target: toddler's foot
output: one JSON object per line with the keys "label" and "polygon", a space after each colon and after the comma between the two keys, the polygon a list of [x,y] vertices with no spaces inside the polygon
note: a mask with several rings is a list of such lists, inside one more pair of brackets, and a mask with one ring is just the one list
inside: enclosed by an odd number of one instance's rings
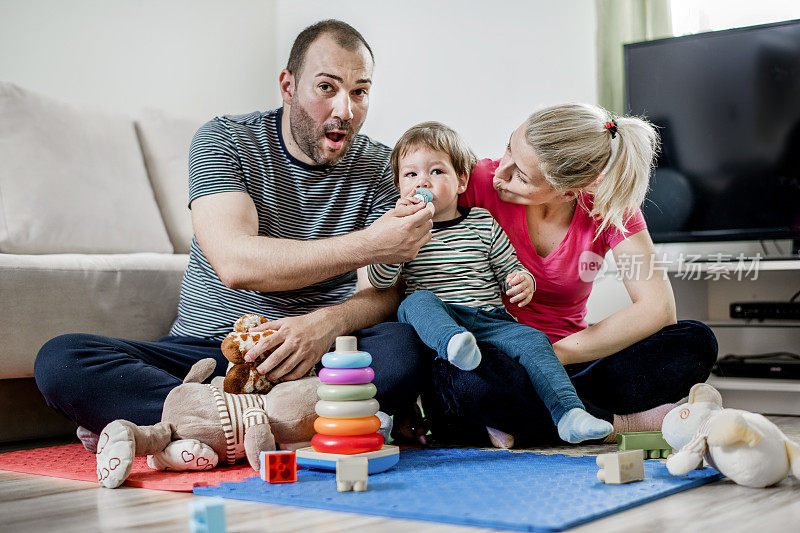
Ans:
{"label": "toddler's foot", "polygon": [[462,370],[469,371],[475,369],[479,364],[481,360],[481,354],[473,334],[469,332],[463,332],[452,336],[448,343],[447,350],[447,357],[450,363]]}
{"label": "toddler's foot", "polygon": [[584,410],[579,408],[573,408],[561,417],[557,425],[560,438],[566,442],[577,443],[587,440],[603,438],[610,434],[614,429],[611,423],[605,421],[594,417]]}
{"label": "toddler's foot", "polygon": [[507,449],[512,448],[514,444],[514,436],[494,428],[486,427],[492,445],[498,448]]}

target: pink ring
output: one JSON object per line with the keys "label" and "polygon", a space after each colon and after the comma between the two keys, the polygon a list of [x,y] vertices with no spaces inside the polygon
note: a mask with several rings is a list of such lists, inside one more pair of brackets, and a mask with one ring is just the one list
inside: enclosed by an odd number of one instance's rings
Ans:
{"label": "pink ring", "polygon": [[319,377],[322,383],[343,385],[362,384],[371,382],[374,378],[374,370],[370,367],[364,367],[362,368],[348,369],[326,368],[321,369],[319,373]]}

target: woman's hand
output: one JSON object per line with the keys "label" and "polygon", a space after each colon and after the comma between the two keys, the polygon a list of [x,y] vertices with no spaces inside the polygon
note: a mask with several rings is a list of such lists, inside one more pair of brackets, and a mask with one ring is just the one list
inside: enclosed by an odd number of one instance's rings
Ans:
{"label": "woman's hand", "polygon": [[535,288],[535,283],[531,274],[521,271],[517,271],[508,275],[506,279],[506,284],[510,287],[505,293],[511,297],[509,302],[516,303],[519,307],[523,307],[531,301]]}

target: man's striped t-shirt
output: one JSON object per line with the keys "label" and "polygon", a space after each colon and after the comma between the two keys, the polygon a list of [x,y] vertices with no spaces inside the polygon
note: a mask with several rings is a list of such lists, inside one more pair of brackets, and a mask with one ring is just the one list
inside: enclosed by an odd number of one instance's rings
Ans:
{"label": "man's striped t-shirt", "polygon": [[409,262],[391,265],[369,265],[368,272],[370,283],[377,288],[388,288],[402,275],[406,283],[406,295],[418,290],[430,290],[444,302],[490,310],[502,305],[501,294],[507,276],[513,272],[524,272],[530,274],[517,259],[515,251],[504,232],[487,210],[479,208],[459,208],[460,216],[450,221],[434,222],[431,240],[421,248],[417,256]]}
{"label": "man's striped t-shirt", "polygon": [[[189,203],[201,196],[233,191],[245,192],[253,199],[258,215],[258,235],[282,239],[309,240],[338,236],[366,227],[393,206],[398,196],[393,183],[389,164],[390,148],[363,135],[357,135],[348,151],[335,166],[309,166],[289,155],[281,135],[282,109],[215,118],[200,128],[192,141],[189,157]],[[263,292],[228,288],[220,280],[195,239],[191,242],[189,265],[182,282],[178,314],[169,334],[221,339],[231,331],[235,321],[244,314],[259,314],[271,319],[299,315],[342,302],[355,292],[356,272],[345,273],[301,289],[277,292]]]}

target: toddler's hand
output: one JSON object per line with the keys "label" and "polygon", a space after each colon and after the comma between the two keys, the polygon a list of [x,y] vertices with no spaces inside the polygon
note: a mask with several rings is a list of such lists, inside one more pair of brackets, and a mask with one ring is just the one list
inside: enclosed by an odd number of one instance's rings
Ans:
{"label": "toddler's hand", "polygon": [[[402,197],[396,202],[395,209],[399,209],[398,216],[406,216],[409,214],[417,212],[420,209],[407,210],[411,206],[424,203],[418,197],[412,196],[408,196],[406,197]],[[431,213],[431,217],[435,212],[435,210],[432,202],[424,205]]]}
{"label": "toddler's hand", "polygon": [[509,302],[516,303],[519,307],[523,307],[531,301],[535,288],[535,283],[533,277],[526,272],[518,271],[508,275],[505,282],[511,287],[505,293],[511,297]]}
{"label": "toddler's hand", "polygon": [[411,197],[400,197],[396,203],[395,208],[405,207],[413,205],[419,203],[419,199]]}

